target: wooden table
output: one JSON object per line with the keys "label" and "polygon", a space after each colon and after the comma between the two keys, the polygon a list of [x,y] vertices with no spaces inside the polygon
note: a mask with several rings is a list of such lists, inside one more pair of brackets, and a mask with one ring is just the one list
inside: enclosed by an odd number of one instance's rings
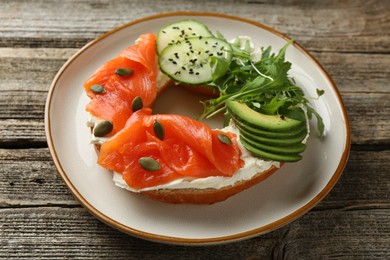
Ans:
{"label": "wooden table", "polygon": [[[168,1],[91,1],[12,1],[0,0],[0,233],[0,258],[37,257],[50,258],[150,258],[217,259],[224,258],[245,259],[323,259],[328,258],[381,259],[390,258],[390,48],[390,1],[274,1],[268,0],[240,1],[192,0]],[[341,178],[330,194],[317,206],[298,220],[273,232],[245,241],[206,248],[165,245],[146,241],[126,235],[107,226],[91,215],[75,200],[56,171],[47,147],[44,128],[44,108],[48,89],[56,73],[68,58],[84,45],[96,37],[124,23],[149,15],[175,11],[206,11],[243,17],[268,25],[294,38],[316,57],[333,78],[341,93],[350,117],[352,140],[352,147],[349,161]]]}

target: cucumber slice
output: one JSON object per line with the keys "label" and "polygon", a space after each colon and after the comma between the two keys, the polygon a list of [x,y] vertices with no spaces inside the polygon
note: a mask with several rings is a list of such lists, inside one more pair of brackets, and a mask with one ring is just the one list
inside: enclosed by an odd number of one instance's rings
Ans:
{"label": "cucumber slice", "polygon": [[195,37],[213,37],[213,36],[209,29],[203,24],[198,21],[194,20],[184,20],[170,24],[159,31],[157,35],[157,40],[156,45],[157,53],[160,54],[163,50],[163,49],[169,45],[176,44],[177,42],[184,41],[187,39]]}
{"label": "cucumber slice", "polygon": [[190,85],[198,85],[210,82],[212,79],[212,74],[210,64],[210,57],[213,56],[226,59],[226,60],[230,61],[232,57],[231,52],[231,45],[225,41],[220,39],[209,37],[200,37],[196,38],[189,38],[188,40],[179,42],[174,45],[167,46],[159,56],[158,60],[161,71],[170,77],[175,81]]}

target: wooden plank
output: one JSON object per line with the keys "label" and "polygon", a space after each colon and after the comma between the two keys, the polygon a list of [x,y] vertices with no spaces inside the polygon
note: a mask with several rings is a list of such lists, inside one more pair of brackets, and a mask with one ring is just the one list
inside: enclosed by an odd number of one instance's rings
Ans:
{"label": "wooden plank", "polygon": [[16,207],[30,205],[48,205],[53,204],[74,205],[78,205],[68,189],[57,172],[52,161],[47,148],[43,149],[0,149],[0,207]]}
{"label": "wooden plank", "polygon": [[388,148],[390,144],[390,102],[388,102],[390,94],[386,93],[347,93],[342,95],[346,107],[348,112],[349,121],[350,121],[352,144],[366,145],[369,144],[380,144]]}
{"label": "wooden plank", "polygon": [[[311,50],[324,51],[331,51],[336,49],[342,52],[388,53],[390,49],[389,43],[389,17],[390,3],[384,0],[370,1],[361,0],[342,4],[337,1],[326,1],[326,4],[290,1],[286,2],[262,1],[224,1],[223,10],[219,1],[186,1],[177,6],[168,0],[162,0],[157,4],[153,1],[144,1],[141,9],[137,1],[121,1],[98,3],[90,1],[62,2],[37,2],[32,4],[28,1],[0,2],[2,30],[0,40],[0,47],[49,47],[78,48],[99,35],[127,22],[147,16],[166,12],[183,11],[193,11],[204,12],[207,5],[207,12],[217,12],[239,16],[263,23],[280,31],[292,37]],[[31,21],[27,27],[25,21]]]}
{"label": "wooden plank", "polygon": [[206,257],[214,259],[245,259],[318,259],[330,257],[361,259],[385,259],[390,257],[390,250],[388,246],[388,238],[390,234],[388,219],[389,209],[381,209],[365,211],[338,211],[334,210],[310,212],[300,219],[293,222],[287,226],[262,236],[238,243],[208,247],[207,251],[202,247],[188,247],[159,244],[138,239],[121,233],[101,223],[81,208],[70,208],[47,207],[37,208],[0,209],[0,234],[0,258],[32,257],[36,258],[43,257],[52,259],[57,258],[99,258],[106,257],[112,259],[124,258],[131,259],[190,259],[202,259]]}
{"label": "wooden plank", "polygon": [[39,146],[42,147],[46,146],[46,141],[44,121],[43,119],[30,119],[8,119],[4,120],[0,120],[0,148],[24,148],[35,147]]}
{"label": "wooden plank", "polygon": [[[154,243],[138,239],[121,233],[103,224],[87,213],[84,209],[78,208],[69,209],[65,208],[50,207],[48,208],[31,208],[7,210],[0,210],[0,218],[1,222],[0,231],[2,235],[0,239],[0,257],[15,257],[28,256],[54,258],[98,258],[107,257],[111,259],[139,259],[139,256],[143,259],[175,259],[179,258],[198,259],[205,255],[204,247],[180,247]],[[282,232],[278,231],[261,239],[256,247],[249,241],[237,244],[215,247],[214,257],[220,258],[227,255],[237,258],[247,257],[253,254],[260,256],[269,256],[272,247]]]}
{"label": "wooden plank", "polygon": [[281,257],[276,259],[325,259],[329,258],[346,259],[388,259],[390,256],[390,249],[388,244],[390,233],[390,228],[388,224],[390,209],[360,210],[344,211],[340,210],[318,211],[314,211],[310,212],[297,221],[292,223],[282,241],[278,246],[276,250]]}
{"label": "wooden plank", "polygon": [[330,209],[334,208],[335,209],[341,208],[345,210],[367,209],[374,208],[390,208],[390,201],[389,196],[390,184],[388,180],[390,165],[390,150],[376,151],[352,151],[347,164],[340,179],[332,190],[328,195],[315,209],[317,210]]}
{"label": "wooden plank", "polygon": [[[333,53],[312,52],[312,55],[317,59],[334,81],[341,93],[345,93],[347,92],[354,93],[359,92],[368,93],[373,92],[390,93],[389,80],[390,82],[390,55],[384,54],[360,54],[338,53],[336,48]],[[387,67],[383,65],[387,63]]]}

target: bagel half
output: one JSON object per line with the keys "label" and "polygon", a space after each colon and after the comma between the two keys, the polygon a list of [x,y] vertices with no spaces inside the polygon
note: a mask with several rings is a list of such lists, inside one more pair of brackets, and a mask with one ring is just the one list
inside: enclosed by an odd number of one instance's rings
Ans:
{"label": "bagel half", "polygon": [[[211,204],[222,201],[246,189],[247,189],[264,180],[279,169],[279,164],[272,164],[266,169],[256,173],[249,179],[239,179],[233,183],[219,188],[198,188],[195,183],[193,188],[174,188],[148,189],[137,191],[127,186],[127,185],[123,180],[119,185],[116,181],[117,186],[121,187],[140,194],[146,197],[163,202],[178,204]],[[157,95],[161,94],[164,90],[176,84],[172,80],[160,72],[158,76],[157,85]],[[212,94],[209,88],[202,89],[201,87],[194,88],[186,87],[186,89],[200,93],[205,93]],[[100,151],[100,144],[94,143],[97,153]],[[94,127],[91,126],[91,133]],[[229,178],[228,176],[223,178]],[[187,182],[191,184],[191,181]]]}

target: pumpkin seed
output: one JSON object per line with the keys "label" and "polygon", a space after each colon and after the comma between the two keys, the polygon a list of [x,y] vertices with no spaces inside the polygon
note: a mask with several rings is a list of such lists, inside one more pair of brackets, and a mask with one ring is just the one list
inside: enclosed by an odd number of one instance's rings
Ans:
{"label": "pumpkin seed", "polygon": [[141,157],[138,161],[141,167],[146,170],[152,172],[157,171],[161,169],[159,162],[150,157]]}
{"label": "pumpkin seed", "polygon": [[119,75],[120,76],[131,76],[129,75],[133,74],[134,71],[132,69],[124,67],[125,68],[120,68],[116,69],[115,74]]}
{"label": "pumpkin seed", "polygon": [[231,140],[227,135],[223,134],[218,134],[218,138],[220,142],[229,146],[233,145],[232,144],[232,141]]}
{"label": "pumpkin seed", "polygon": [[108,121],[104,120],[106,121],[101,121],[95,125],[93,132],[93,134],[97,137],[102,137],[106,135],[112,131],[113,127],[113,125],[111,121]]}
{"label": "pumpkin seed", "polygon": [[138,96],[134,98],[132,102],[132,111],[135,112],[143,108],[143,104],[142,100],[140,96]]}
{"label": "pumpkin seed", "polygon": [[165,135],[164,127],[163,126],[159,121],[155,120],[153,126],[154,133],[155,133],[157,137],[161,140],[163,140]]}
{"label": "pumpkin seed", "polygon": [[91,86],[90,89],[93,92],[97,94],[100,94],[105,92],[105,90],[103,86],[99,84],[95,84]]}

